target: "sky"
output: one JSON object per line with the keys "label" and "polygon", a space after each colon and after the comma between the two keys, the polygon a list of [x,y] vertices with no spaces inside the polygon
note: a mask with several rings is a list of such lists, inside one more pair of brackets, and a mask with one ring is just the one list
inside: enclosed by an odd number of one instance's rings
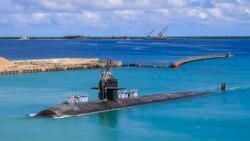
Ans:
{"label": "sky", "polygon": [[250,36],[250,0],[0,0],[0,36],[59,36],[74,35],[97,36],[144,36],[152,30],[154,30],[153,35],[155,35],[163,29],[167,25],[169,25],[166,35],[171,36]]}

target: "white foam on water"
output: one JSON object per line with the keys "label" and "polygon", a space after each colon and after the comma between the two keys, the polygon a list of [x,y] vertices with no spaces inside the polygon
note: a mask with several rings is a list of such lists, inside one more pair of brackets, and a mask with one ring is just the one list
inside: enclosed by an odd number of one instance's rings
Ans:
{"label": "white foam on water", "polygon": [[117,44],[127,44],[140,45],[153,45],[151,43],[143,42],[139,42],[125,41],[118,41]]}
{"label": "white foam on water", "polygon": [[61,119],[71,117],[75,115],[62,115],[64,116],[56,117],[52,117],[55,119]]}
{"label": "white foam on water", "polygon": [[29,117],[33,117],[37,115],[37,113],[33,113],[29,114]]}
{"label": "white foam on water", "polygon": [[85,116],[96,114],[101,113],[113,111],[118,111],[119,110],[132,108],[137,106],[128,106],[130,107],[118,108],[107,110],[94,112],[82,114],[72,115],[65,115],[58,117],[51,117],[55,119],[60,119],[72,117]]}
{"label": "white foam on water", "polygon": [[119,41],[116,43],[121,44],[133,44],[138,42],[134,42],[124,41]]}
{"label": "white foam on water", "polygon": [[229,87],[225,90],[233,91],[237,90],[241,90],[250,89],[250,85],[245,85],[247,86],[239,86]]}
{"label": "white foam on water", "polygon": [[137,47],[133,48],[133,50],[143,50],[147,48],[148,47]]}
{"label": "white foam on water", "polygon": [[162,45],[167,43],[154,42],[150,44],[155,45]]}
{"label": "white foam on water", "polygon": [[[224,91],[232,91],[243,90],[250,89],[250,85],[247,85],[243,86],[236,86],[230,87],[226,87],[226,90]],[[221,90],[217,88],[213,88],[215,89],[210,90],[210,92],[219,92],[220,94]]]}

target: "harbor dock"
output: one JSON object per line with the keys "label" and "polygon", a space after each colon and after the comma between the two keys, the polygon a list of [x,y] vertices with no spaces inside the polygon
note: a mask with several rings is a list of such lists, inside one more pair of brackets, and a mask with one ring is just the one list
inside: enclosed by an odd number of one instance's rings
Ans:
{"label": "harbor dock", "polygon": [[230,53],[226,53],[228,54],[220,54],[208,55],[202,56],[190,57],[178,60],[176,62],[170,63],[169,68],[177,68],[184,64],[191,62],[203,60],[215,59],[226,58],[230,58],[234,56]]}
{"label": "harbor dock", "polygon": [[[0,58],[0,75],[17,74],[31,73],[44,72],[58,71],[77,70],[87,69],[100,68],[105,67],[106,62],[104,61],[100,61],[99,59],[95,58],[66,58],[48,59],[44,59],[26,60],[10,61],[4,58]],[[113,66],[111,67],[117,67],[122,66],[122,62],[118,61],[113,61],[111,65]]]}

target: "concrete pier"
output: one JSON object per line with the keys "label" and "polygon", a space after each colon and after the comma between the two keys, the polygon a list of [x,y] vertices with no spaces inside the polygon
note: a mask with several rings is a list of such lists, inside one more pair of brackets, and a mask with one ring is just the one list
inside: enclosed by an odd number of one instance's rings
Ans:
{"label": "concrete pier", "polygon": [[106,101],[104,100],[100,101],[86,102],[74,104],[61,104],[44,110],[40,112],[35,116],[39,117],[56,117],[80,115],[92,114],[97,113],[125,108],[140,105],[153,103],[167,101],[176,99],[180,99],[192,97],[201,96],[206,94],[208,93],[202,92],[181,92],[177,93],[159,94],[147,95],[138,97],[122,99],[119,99],[111,101]]}
{"label": "concrete pier", "polygon": [[179,60],[175,61],[177,62],[170,63],[169,68],[177,68],[184,64],[195,61],[206,60],[213,59],[226,58],[230,58],[234,56],[230,53],[226,53],[228,54],[220,54],[208,55],[202,56],[190,57]]}
{"label": "concrete pier", "polygon": [[[5,59],[2,58],[0,61],[0,75],[16,74],[33,73],[41,72],[60,71],[75,70],[88,69],[105,67],[106,62],[105,61],[101,61],[96,58],[67,58],[49,59],[45,59],[27,60],[9,61]],[[118,67],[122,65],[122,62],[118,61],[114,61],[113,63],[112,61],[112,67]]]}

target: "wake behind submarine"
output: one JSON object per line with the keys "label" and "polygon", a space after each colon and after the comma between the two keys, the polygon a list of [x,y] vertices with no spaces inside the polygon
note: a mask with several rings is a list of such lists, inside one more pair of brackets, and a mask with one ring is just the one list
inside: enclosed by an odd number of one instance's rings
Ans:
{"label": "wake behind submarine", "polygon": [[118,79],[114,78],[111,71],[111,60],[107,60],[107,64],[105,69],[101,71],[101,77],[99,82],[99,86],[97,87],[91,88],[99,90],[98,97],[99,95],[99,99],[98,101],[82,102],[66,102],[62,104],[43,110],[36,114],[36,117],[58,117],[67,116],[84,115],[97,113],[125,108],[140,105],[153,103],[160,102],[177,99],[199,96],[204,95],[209,93],[205,92],[182,92],[172,93],[160,94],[156,94],[141,96],[137,96],[137,91],[132,92],[134,93],[128,93],[126,96],[122,95],[122,97],[118,91],[123,89],[125,88],[122,88],[118,87]]}

